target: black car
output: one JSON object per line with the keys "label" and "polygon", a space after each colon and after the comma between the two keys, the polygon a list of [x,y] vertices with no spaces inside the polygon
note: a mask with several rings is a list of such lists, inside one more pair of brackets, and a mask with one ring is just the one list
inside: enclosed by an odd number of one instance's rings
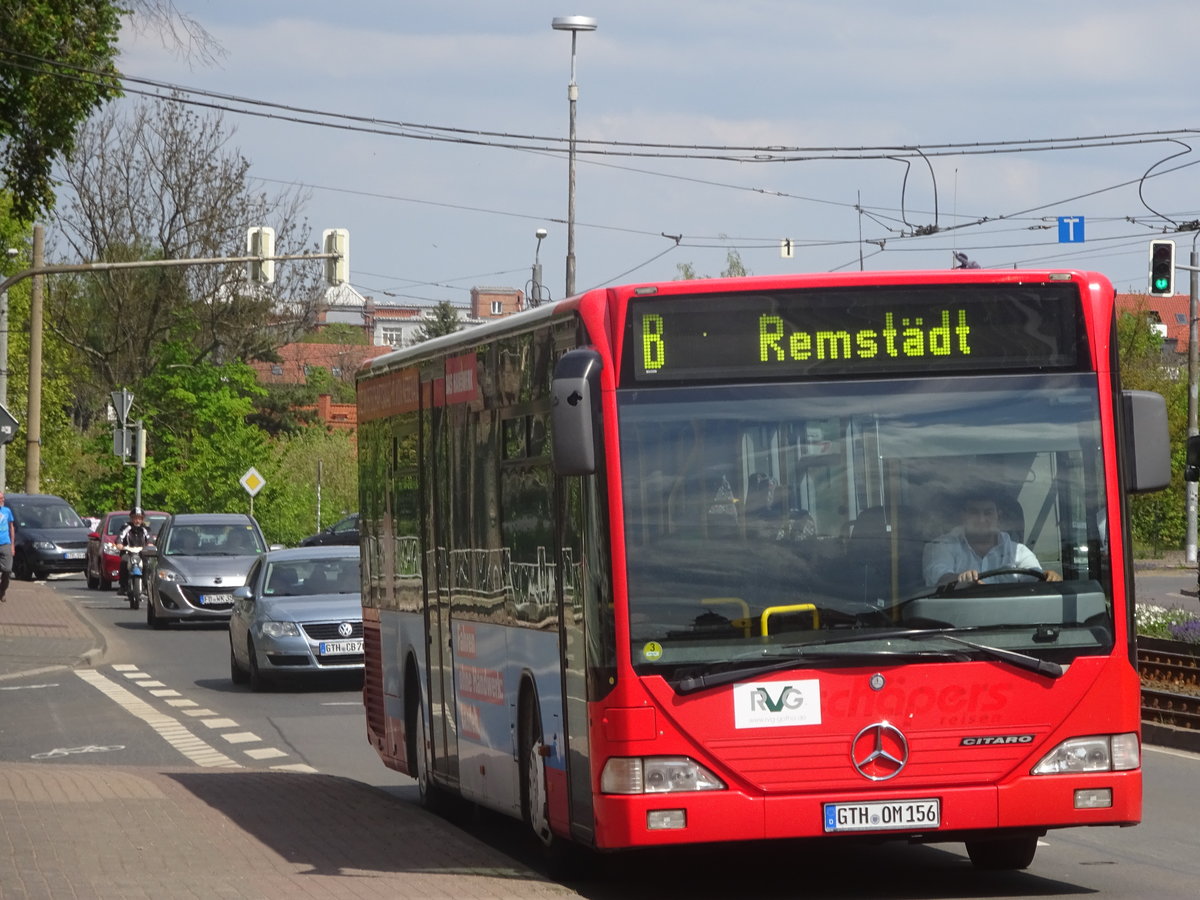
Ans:
{"label": "black car", "polygon": [[347,516],[320,532],[305,538],[299,542],[299,546],[342,545],[358,545],[360,541],[359,514],[355,513]]}
{"label": "black car", "polygon": [[43,579],[52,573],[71,573],[84,571],[90,528],[64,498],[47,494],[18,494],[8,493],[5,503],[13,512],[15,531],[13,570],[16,577],[24,580]]}

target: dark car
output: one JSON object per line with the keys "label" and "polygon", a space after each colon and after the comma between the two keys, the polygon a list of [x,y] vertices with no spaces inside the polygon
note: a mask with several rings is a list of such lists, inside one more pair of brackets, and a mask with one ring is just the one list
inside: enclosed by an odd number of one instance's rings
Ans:
{"label": "dark car", "polygon": [[[116,548],[116,541],[129,519],[129,510],[107,512],[89,535],[86,559],[85,573],[88,589],[108,590],[119,577],[120,555]],[[145,521],[152,534],[156,535],[168,517],[168,513],[160,511],[145,511]]]}
{"label": "dark car", "polygon": [[245,514],[188,513],[171,515],[161,529],[155,546],[143,551],[147,592],[147,625],[160,630],[173,621],[227,621],[233,604],[233,590],[245,583],[248,571],[257,557],[268,549],[258,524],[254,518]]}
{"label": "dark car", "polygon": [[46,494],[18,494],[8,493],[5,504],[13,511],[15,532],[13,570],[15,577],[26,580],[43,579],[52,573],[70,573],[81,572],[85,569],[89,528],[76,511],[62,497]]}
{"label": "dark car", "polygon": [[359,514],[355,513],[347,516],[325,529],[300,541],[298,546],[349,545],[359,545],[360,541]]}

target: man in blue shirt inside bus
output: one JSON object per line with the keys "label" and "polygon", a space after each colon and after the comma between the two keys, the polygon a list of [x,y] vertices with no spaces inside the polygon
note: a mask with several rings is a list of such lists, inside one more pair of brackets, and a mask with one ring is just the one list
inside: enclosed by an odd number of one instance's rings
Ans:
{"label": "man in blue shirt inside bus", "polygon": [[[988,570],[1018,568],[1044,571],[1036,556],[1027,546],[1015,540],[999,527],[999,509],[994,496],[985,491],[970,493],[964,498],[962,509],[963,523],[937,539],[926,550],[924,573],[928,585],[945,585],[953,582],[966,585],[978,582],[980,573]],[[1022,577],[1015,573],[993,577],[988,581],[1016,581]],[[1048,581],[1062,581],[1061,574],[1052,570],[1045,570],[1044,579]]]}
{"label": "man in blue shirt inside bus", "polygon": [[15,536],[14,520],[12,510],[5,503],[5,495],[0,489],[0,602],[6,601],[6,593],[10,582],[13,565],[13,552]]}

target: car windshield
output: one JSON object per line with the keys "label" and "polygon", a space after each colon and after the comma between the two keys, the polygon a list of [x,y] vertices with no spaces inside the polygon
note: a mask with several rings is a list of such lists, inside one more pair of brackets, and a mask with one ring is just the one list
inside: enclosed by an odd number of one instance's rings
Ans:
{"label": "car windshield", "polygon": [[[639,668],[665,670],[675,666],[737,665],[751,660],[819,652],[822,666],[839,653],[861,663],[864,654],[936,654],[951,660],[972,652],[943,640],[930,643],[929,632],[971,634],[971,640],[1060,661],[1111,648],[1113,627],[1096,376],[1069,374],[626,390],[619,395],[631,649]],[[1013,571],[953,592],[936,586],[944,571],[994,566],[961,564],[954,555],[964,538],[964,498],[982,490],[992,499],[990,540]],[[1035,566],[1062,576],[1062,581],[1042,580]]]}
{"label": "car windshield", "polygon": [[170,531],[163,552],[169,556],[235,556],[256,555],[266,549],[262,540],[251,525],[239,524],[192,524],[175,527]]}
{"label": "car windshield", "polygon": [[266,571],[264,596],[310,596],[328,594],[358,594],[361,589],[359,559],[346,557],[311,560],[292,560],[270,564]]}
{"label": "car windshield", "polygon": [[[119,535],[129,522],[129,515],[114,515],[109,518],[105,534],[115,536]],[[145,518],[145,523],[152,535],[159,532],[167,517],[165,514],[148,514]]]}
{"label": "car windshield", "polygon": [[32,504],[20,503],[13,506],[14,520],[17,527],[34,528],[87,528],[86,524],[72,508],[64,504]]}

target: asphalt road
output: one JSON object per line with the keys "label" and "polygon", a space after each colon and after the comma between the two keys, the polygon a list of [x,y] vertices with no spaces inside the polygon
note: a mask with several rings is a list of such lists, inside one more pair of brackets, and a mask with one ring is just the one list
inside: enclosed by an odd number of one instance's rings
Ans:
{"label": "asphalt road", "polygon": [[[23,723],[19,733],[0,742],[0,760],[149,766],[220,765],[223,758],[249,768],[317,771],[385,788],[402,804],[417,803],[412,781],[383,767],[365,741],[357,683],[316,684],[256,694],[229,681],[227,633],[219,625],[153,631],[112,592],[88,592],[80,579],[61,579],[51,585],[90,619],[104,636],[108,648],[95,667],[6,682],[0,698],[6,721]],[[972,869],[960,844],[917,846],[832,841],[658,851],[625,855],[603,875],[570,884],[592,900],[657,900],[741,897],[925,898],[978,897],[1128,897],[1193,898],[1200,883],[1200,854],[1195,853],[1194,810],[1200,806],[1200,756],[1148,747],[1145,756],[1145,809],[1143,825],[1132,829],[1074,829],[1048,833],[1029,871],[987,874]],[[524,832],[509,819],[465,809],[453,821],[466,832],[525,864],[537,864]],[[1194,576],[1184,570],[1138,574],[1138,597],[1167,605],[1197,604]],[[202,727],[189,711],[208,710],[205,720],[224,723]],[[162,725],[163,712],[184,729]]]}

